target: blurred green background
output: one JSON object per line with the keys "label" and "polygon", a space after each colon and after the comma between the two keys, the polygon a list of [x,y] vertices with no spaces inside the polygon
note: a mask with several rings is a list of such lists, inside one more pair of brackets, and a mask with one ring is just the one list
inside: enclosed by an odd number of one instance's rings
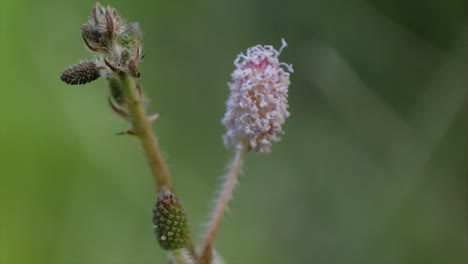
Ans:
{"label": "blurred green background", "polygon": [[[379,263],[468,263],[468,110],[466,106],[468,86],[468,2],[461,0],[436,1],[370,0],[318,0],[306,1],[254,0],[220,1],[117,0],[101,3],[114,5],[128,21],[139,21],[145,35],[141,82],[150,98],[150,112],[164,111],[163,117],[154,125],[171,167],[180,196],[189,214],[195,238],[200,242],[219,180],[232,153],[224,149],[221,137],[225,130],[219,121],[224,113],[233,61],[238,53],[255,44],[271,44],[279,48],[281,37],[285,38],[290,46],[281,54],[281,60],[294,65],[290,89],[290,117],[285,126],[286,133],[269,156],[249,155],[240,184],[217,239],[217,249],[228,263],[321,263]],[[137,140],[113,135],[125,129],[127,125],[112,114],[106,103],[107,85],[103,79],[86,86],[69,86],[60,81],[59,75],[66,66],[91,57],[81,38],[80,25],[86,22],[94,1],[24,1],[0,0],[0,106],[0,264],[36,263],[165,264],[166,253],[159,249],[152,230],[151,211],[155,198],[152,180]]]}

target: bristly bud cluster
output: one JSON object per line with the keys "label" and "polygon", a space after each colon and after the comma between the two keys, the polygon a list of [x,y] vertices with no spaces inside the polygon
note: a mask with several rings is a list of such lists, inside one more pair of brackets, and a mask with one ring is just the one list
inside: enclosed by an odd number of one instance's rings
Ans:
{"label": "bristly bud cluster", "polygon": [[158,197],[153,212],[153,220],[155,232],[158,241],[161,247],[166,250],[176,250],[185,247],[189,238],[189,233],[187,217],[185,211],[177,197],[169,191],[163,191]]}
{"label": "bristly bud cluster", "polygon": [[233,82],[229,84],[230,96],[227,102],[227,111],[222,121],[227,129],[224,139],[225,147],[237,147],[244,142],[248,142],[250,148],[260,153],[267,153],[271,151],[272,142],[280,141],[279,134],[283,134],[282,126],[289,115],[288,108],[288,88],[290,84],[289,76],[292,71],[292,66],[279,62],[278,58],[282,50],[287,45],[282,39],[282,46],[279,51],[268,45],[264,46],[258,45],[248,49],[246,54],[239,54],[234,63],[236,68],[232,75]]}
{"label": "bristly bud cluster", "polygon": [[[114,112],[124,119],[129,120],[128,105],[128,101],[121,89],[119,76],[125,74],[134,78],[140,78],[139,64],[142,60],[142,33],[138,23],[126,23],[115,9],[111,7],[104,7],[100,4],[96,3],[92,10],[87,23],[81,26],[82,36],[85,43],[90,50],[96,52],[96,58],[92,61],[86,61],[69,67],[61,74],[61,79],[68,84],[85,84],[102,77],[106,78],[109,82],[110,93],[109,104]],[[140,97],[144,97],[139,89]]]}
{"label": "bristly bud cluster", "polygon": [[98,3],[96,3],[89,18],[89,20],[87,24],[82,25],[82,35],[85,42],[90,49],[97,52],[108,53],[113,51],[117,51],[116,42],[117,36],[121,34],[124,27],[122,19],[116,10],[110,7],[104,8]]}

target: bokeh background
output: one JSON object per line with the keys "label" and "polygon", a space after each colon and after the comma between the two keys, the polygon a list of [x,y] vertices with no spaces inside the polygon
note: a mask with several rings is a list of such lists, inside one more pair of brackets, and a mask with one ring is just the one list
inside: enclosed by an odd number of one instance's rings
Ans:
{"label": "bokeh background", "polygon": [[[151,100],[150,111],[164,111],[163,117],[154,125],[171,167],[179,194],[189,214],[195,239],[200,242],[220,177],[233,153],[224,149],[221,138],[224,131],[220,121],[224,113],[233,61],[238,53],[255,44],[271,44],[279,48],[281,38],[285,38],[290,46],[281,54],[281,60],[294,65],[290,89],[290,113],[282,142],[275,144],[269,156],[249,155],[244,174],[218,237],[217,248],[228,264],[318,263],[323,264],[468,263],[468,112],[466,107],[468,86],[468,2],[461,0],[436,1],[372,0],[295,0],[179,1],[116,0],[102,3],[114,5],[128,21],[138,21],[145,33],[145,40],[141,82]],[[165,263],[166,253],[159,249],[152,230],[151,210],[156,196],[150,174],[137,141],[129,137],[118,137],[113,134],[126,129],[127,125],[112,114],[106,103],[107,85],[102,79],[85,86],[69,86],[60,81],[59,74],[67,66],[92,56],[81,39],[80,25],[85,23],[94,1],[60,1],[56,0],[26,1],[0,0],[0,106],[0,263],[134,264]]]}

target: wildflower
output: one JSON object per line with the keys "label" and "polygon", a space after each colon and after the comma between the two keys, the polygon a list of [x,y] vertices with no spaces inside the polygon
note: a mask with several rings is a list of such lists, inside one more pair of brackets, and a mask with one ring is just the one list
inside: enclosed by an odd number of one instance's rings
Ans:
{"label": "wildflower", "polygon": [[232,75],[233,82],[229,84],[230,96],[227,102],[227,111],[222,121],[227,129],[224,139],[225,147],[232,148],[238,147],[243,142],[248,142],[250,148],[260,153],[266,153],[270,152],[272,143],[280,140],[279,134],[283,133],[282,126],[289,115],[288,108],[288,88],[290,84],[289,76],[292,71],[292,66],[279,62],[278,58],[283,48],[287,46],[286,42],[282,39],[282,46],[279,51],[268,45],[263,46],[258,45],[248,49],[245,55],[241,53],[234,62],[236,68]]}

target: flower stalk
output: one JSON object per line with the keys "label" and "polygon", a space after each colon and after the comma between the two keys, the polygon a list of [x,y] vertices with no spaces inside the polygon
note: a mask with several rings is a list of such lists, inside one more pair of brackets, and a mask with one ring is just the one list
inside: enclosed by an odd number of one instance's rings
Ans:
{"label": "flower stalk", "polygon": [[248,49],[246,54],[240,54],[234,62],[236,68],[232,74],[233,82],[229,84],[230,95],[226,104],[227,110],[222,122],[226,127],[227,131],[224,137],[224,143],[227,148],[235,148],[237,152],[227,174],[214,211],[211,218],[199,258],[200,264],[211,264],[213,260],[214,243],[221,222],[233,194],[242,166],[245,155],[250,150],[263,154],[270,153],[273,142],[281,141],[280,134],[284,133],[282,127],[289,115],[287,98],[290,81],[289,76],[292,71],[292,66],[280,62],[278,58],[282,51],[287,45],[283,38],[281,47],[279,51],[268,45],[264,46],[258,45]]}
{"label": "flower stalk", "polygon": [[221,192],[218,199],[210,221],[199,258],[200,264],[211,264],[213,257],[214,243],[223,217],[228,207],[228,202],[232,199],[234,190],[238,182],[237,179],[241,171],[245,156],[249,149],[248,142],[243,142],[237,149],[234,159],[230,165],[228,172],[225,176]]}
{"label": "flower stalk", "polygon": [[180,250],[175,250],[171,252],[172,256],[170,260],[170,264],[195,264],[195,262],[193,258],[187,251],[183,249],[178,249]]}

